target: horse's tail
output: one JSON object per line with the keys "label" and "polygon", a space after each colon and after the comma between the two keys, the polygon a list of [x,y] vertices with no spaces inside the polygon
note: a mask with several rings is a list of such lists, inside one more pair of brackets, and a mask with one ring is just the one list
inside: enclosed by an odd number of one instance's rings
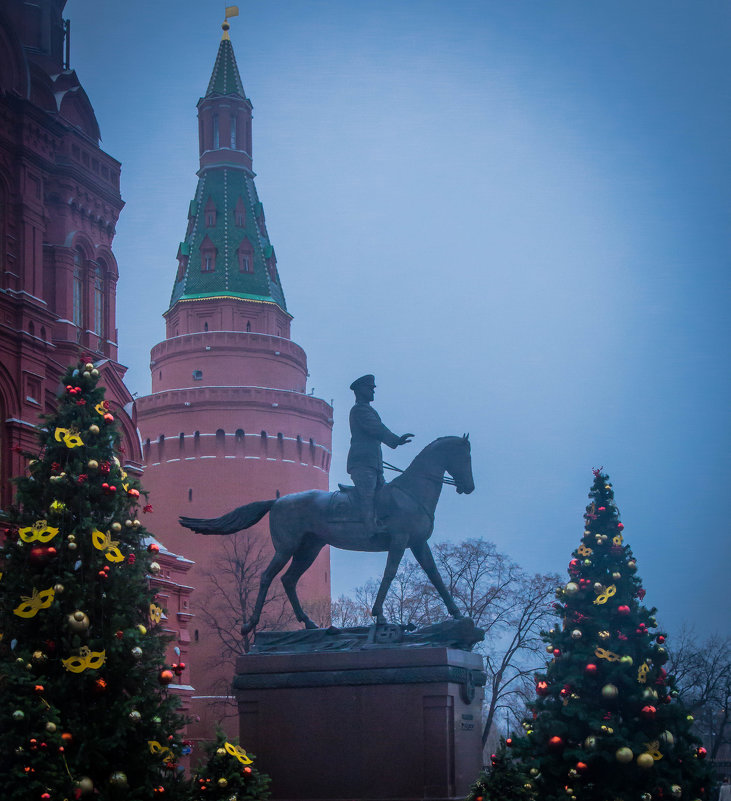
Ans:
{"label": "horse's tail", "polygon": [[220,517],[211,519],[199,519],[180,516],[179,521],[181,525],[195,532],[207,535],[228,535],[249,528],[262,519],[270,510],[276,501],[277,500],[258,501],[240,507]]}

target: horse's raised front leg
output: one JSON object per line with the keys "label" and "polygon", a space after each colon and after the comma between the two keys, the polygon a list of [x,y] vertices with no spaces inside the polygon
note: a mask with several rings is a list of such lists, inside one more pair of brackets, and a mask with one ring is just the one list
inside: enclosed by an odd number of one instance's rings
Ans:
{"label": "horse's raised front leg", "polygon": [[318,629],[317,624],[309,618],[302,608],[296,592],[296,585],[303,574],[313,563],[324,545],[322,541],[316,539],[309,534],[294,554],[291,564],[283,576],[281,580],[294,612],[297,620],[305,624],[306,629]]}
{"label": "horse's raised front leg", "polygon": [[454,618],[459,619],[463,617],[456,604],[452,596],[446,587],[439,572],[427,541],[424,541],[411,547],[412,553],[443,600],[450,615]]}
{"label": "horse's raised front leg", "polygon": [[397,542],[392,542],[389,548],[387,561],[385,570],[372,610],[371,614],[376,620],[376,625],[381,625],[387,622],[383,614],[383,606],[387,593],[396,574],[405,550],[405,543]]}
{"label": "horse's raised front leg", "polygon": [[286,554],[277,552],[274,556],[269,564],[262,574],[258,593],[255,605],[250,619],[243,624],[241,630],[241,634],[245,635],[252,631],[259,621],[268,590],[273,580],[288,562],[292,553]]}

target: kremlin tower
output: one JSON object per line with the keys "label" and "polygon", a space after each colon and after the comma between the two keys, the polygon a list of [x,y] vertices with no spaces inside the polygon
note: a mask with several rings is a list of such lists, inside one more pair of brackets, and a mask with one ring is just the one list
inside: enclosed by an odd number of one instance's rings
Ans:
{"label": "kremlin tower", "polygon": [[[236,709],[229,697],[235,657],[246,645],[238,631],[256,596],[258,575],[272,557],[267,518],[248,531],[224,538],[196,535],[178,525],[178,516],[215,517],[244,504],[306,489],[328,489],[332,420],[332,406],[306,393],[307,368],[305,351],[290,339],[290,320],[276,258],[254,182],[252,166],[252,104],[246,96],[228,33],[226,22],[207,91],[198,103],[199,161],[198,184],[189,208],[185,237],[179,246],[170,304],[165,314],[166,338],[151,350],[152,393],[137,400],[138,423],[143,442],[144,482],[155,514],[150,526],[171,551],[184,554],[194,562],[186,578],[195,589],[188,607],[177,611],[189,620],[190,641],[182,655],[188,664],[180,683],[193,685],[193,713],[202,720],[191,727],[193,736],[210,737],[218,720],[233,735],[237,733]],[[326,547],[300,583],[302,603],[314,618],[328,623],[330,590],[329,552]],[[262,626],[291,626],[295,620],[274,591],[274,600],[265,607]]]}

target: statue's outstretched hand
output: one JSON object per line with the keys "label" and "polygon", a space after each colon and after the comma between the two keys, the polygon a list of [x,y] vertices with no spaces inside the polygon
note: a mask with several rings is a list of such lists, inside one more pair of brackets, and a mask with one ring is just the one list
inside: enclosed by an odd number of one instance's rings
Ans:
{"label": "statue's outstretched hand", "polygon": [[402,435],[399,440],[399,445],[402,445],[410,443],[412,437],[413,439],[414,435],[415,434],[409,433]]}

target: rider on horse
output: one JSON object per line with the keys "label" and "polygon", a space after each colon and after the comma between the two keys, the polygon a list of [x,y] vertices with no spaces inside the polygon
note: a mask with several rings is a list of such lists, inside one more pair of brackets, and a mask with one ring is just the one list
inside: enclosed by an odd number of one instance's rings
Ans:
{"label": "rider on horse", "polygon": [[349,418],[351,433],[351,443],[347,461],[347,470],[355,486],[361,515],[366,535],[372,538],[377,532],[375,501],[377,492],[384,483],[381,442],[393,448],[409,443],[414,435],[409,433],[399,436],[390,431],[381,421],[380,417],[370,404],[374,400],[375,378],[371,373],[356,379],[349,387],[355,394],[356,402],[350,412]]}

